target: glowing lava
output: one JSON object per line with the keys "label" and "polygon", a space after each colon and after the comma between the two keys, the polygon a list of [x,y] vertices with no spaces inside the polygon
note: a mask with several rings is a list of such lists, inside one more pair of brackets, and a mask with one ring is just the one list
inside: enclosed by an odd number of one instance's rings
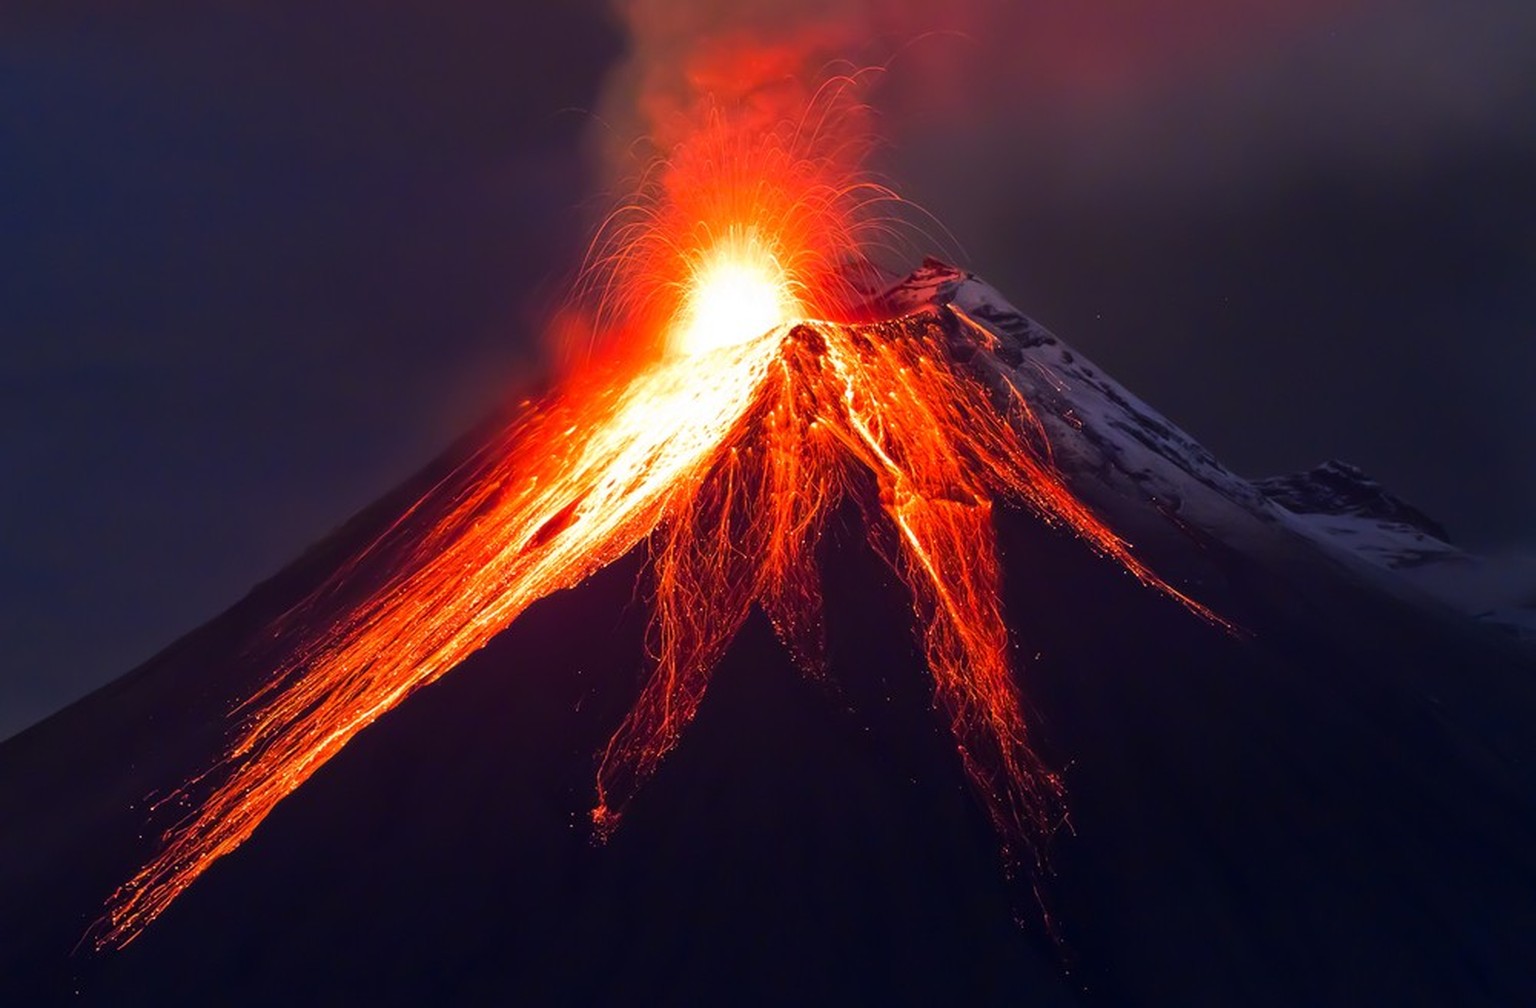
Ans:
{"label": "glowing lava", "polygon": [[672,347],[684,353],[695,354],[733,345],[762,335],[804,314],[786,271],[752,226],[731,226],[720,240],[702,252],[692,265],[680,315],[672,336]]}
{"label": "glowing lava", "polygon": [[859,248],[876,188],[848,181],[827,158],[795,155],[795,137],[726,134],[673,153],[657,194],[614,228],[610,292],[631,328],[658,348],[641,362],[579,373],[461,465],[269,632],[277,657],[269,683],[241,707],[243,719],[222,761],[175,796],[193,810],[165,834],[160,852],[112,896],[94,937],[98,946],[127,944],[211,864],[244,842],[269,812],[374,720],[481,648],[536,600],[572,586],[648,539],[652,559],[654,671],[600,758],[593,822],[605,835],[693,718],[714,667],[753,606],[762,607],[801,666],[820,671],[823,659],[816,544],[828,515],[847,498],[867,515],[872,539],[911,590],[921,644],[965,771],[1012,856],[1029,856],[1060,819],[1060,783],[1031,751],[1011,664],[993,533],[993,508],[1005,502],[1066,526],[1143,580],[1210,616],[1146,570],[1053,473],[1042,431],[1001,367],[989,376],[945,349],[960,338],[987,359],[998,338],[952,309],[933,307],[903,318],[854,324],[825,321],[851,300],[837,270]]}

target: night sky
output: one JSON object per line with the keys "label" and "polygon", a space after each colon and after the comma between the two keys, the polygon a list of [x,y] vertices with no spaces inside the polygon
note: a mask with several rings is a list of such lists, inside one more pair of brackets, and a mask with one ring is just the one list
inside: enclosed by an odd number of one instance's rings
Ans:
{"label": "night sky", "polygon": [[[0,13],[0,631],[0,738],[121,673],[217,612],[435,454],[467,425],[538,382],[543,324],[565,295],[610,176],[593,155],[624,131],[621,63],[638,44],[605,3],[161,2],[86,2],[7,5]],[[1246,475],[1267,475],[1346,458],[1446,524],[1457,542],[1486,552],[1536,547],[1536,6],[1521,1],[1369,0],[933,4],[869,0],[826,5],[859,25],[857,61],[891,61],[869,96],[884,143],[876,167],[949,230],[932,248],[974,269]],[[795,31],[794,6],[628,0],[633,17],[684,10],[694,34],[743,19],[752,32]]]}

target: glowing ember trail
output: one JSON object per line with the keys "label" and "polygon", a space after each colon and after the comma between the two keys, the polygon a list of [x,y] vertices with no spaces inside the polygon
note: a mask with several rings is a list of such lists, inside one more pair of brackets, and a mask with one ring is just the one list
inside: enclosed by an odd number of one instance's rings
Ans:
{"label": "glowing ember trail", "polygon": [[957,336],[986,350],[997,338],[952,309],[934,306],[898,319],[847,322],[852,297],[839,271],[881,227],[868,209],[888,193],[848,181],[836,158],[803,154],[808,143],[788,129],[753,140],[719,129],[673,153],[653,194],[610,228],[608,304],[651,348],[638,358],[575,376],[437,486],[271,632],[283,654],[266,686],[240,708],[244,719],[222,761],[178,794],[194,811],[165,835],[162,851],[114,894],[94,935],[98,947],[126,945],[216,860],[243,844],[268,813],[375,719],[485,645],[534,602],[580,581],[648,539],[652,558],[655,670],[599,760],[593,826],[605,836],[693,718],[717,662],[754,605],[762,607],[801,667],[818,672],[822,663],[821,606],[815,548],[824,523],[841,500],[854,499],[911,594],[938,705],[948,719],[966,772],[1011,856],[1032,856],[1060,817],[1061,783],[1031,752],[1009,656],[991,514],[999,502],[1022,507],[1069,528],[1145,582],[1214,619],[1142,566],[1052,473],[1043,432],[1017,394],[1004,395],[945,352]]}

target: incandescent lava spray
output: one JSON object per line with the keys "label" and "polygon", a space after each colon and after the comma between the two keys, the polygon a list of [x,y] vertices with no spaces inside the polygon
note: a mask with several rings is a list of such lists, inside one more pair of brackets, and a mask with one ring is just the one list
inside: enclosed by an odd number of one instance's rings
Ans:
{"label": "incandescent lava spray", "polygon": [[644,543],[650,551],[652,669],[631,710],[597,759],[593,828],[606,837],[693,719],[717,661],[754,606],[762,608],[802,669],[819,675],[824,663],[816,544],[833,509],[851,500],[912,597],[915,630],[963,767],[1011,862],[1033,869],[1062,814],[1062,783],[1031,751],[1000,594],[992,512],[1000,505],[1022,507],[1069,529],[1147,584],[1212,620],[1216,618],[1150,572],[1054,473],[1044,432],[1018,394],[988,383],[946,349],[957,340],[993,347],[997,337],[953,308],[933,305],[897,318],[878,311],[857,280],[871,254],[887,245],[899,200],[858,172],[864,143],[844,130],[853,83],[845,77],[823,86],[799,116],[763,126],[728,105],[712,105],[648,173],[636,196],[605,223],[582,288],[596,300],[597,349],[544,397],[524,403],[514,420],[269,630],[279,656],[265,684],[239,707],[223,759],[173,797],[191,804],[148,863],[112,895],[92,937],[98,947],[127,945],[216,860],[238,848],[270,812],[369,724],[483,646],[537,600],[571,586]]}

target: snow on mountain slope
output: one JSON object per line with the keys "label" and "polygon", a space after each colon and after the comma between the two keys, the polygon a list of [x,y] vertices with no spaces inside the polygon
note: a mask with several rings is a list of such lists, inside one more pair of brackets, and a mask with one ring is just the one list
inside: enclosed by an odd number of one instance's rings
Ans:
{"label": "snow on mountain slope", "polygon": [[1382,487],[1355,466],[1331,460],[1307,472],[1258,480],[1255,485],[1290,514],[1293,525],[1318,541],[1346,550],[1452,606],[1520,639],[1536,642],[1536,556],[1483,557],[1458,549],[1438,523]]}
{"label": "snow on mountain slope", "polygon": [[1364,519],[1397,526],[1416,535],[1424,544],[1423,548],[1433,551],[1439,545],[1449,544],[1450,536],[1440,524],[1420,510],[1389,491],[1357,467],[1338,460],[1331,460],[1305,472],[1256,480],[1253,484],[1272,500],[1293,513],[1344,516]]}
{"label": "snow on mountain slope", "polygon": [[903,313],[934,306],[952,311],[988,331],[996,340],[979,346],[975,335],[956,324],[950,343],[950,353],[1001,396],[1012,397],[1028,409],[1041,428],[1054,467],[1076,497],[1090,506],[1170,583],[1197,598],[1219,592],[1228,574],[1223,558],[1235,552],[1256,557],[1292,558],[1300,538],[1285,526],[1264,494],[1220,463],[1203,446],[1045,328],[1012,306],[998,291],[972,275],[929,258],[920,269],[885,293],[875,305],[880,312]]}
{"label": "snow on mountain slope", "polygon": [[1223,466],[1199,443],[1042,326],[1010,304],[998,291],[975,277],[931,259],[886,296],[893,310],[909,310],[924,302],[951,306],[998,337],[998,345],[979,355],[980,362],[1015,389],[1047,429],[1057,465],[1069,479],[1090,472],[1104,480],[1138,487],[1137,496],[1154,500],[1165,514],[1188,518],[1190,505],[1208,518],[1213,497],[1267,520],[1268,500],[1250,484]]}
{"label": "snow on mountain slope", "polygon": [[[1171,529],[1207,542],[1247,551],[1284,552],[1300,537],[1357,572],[1410,599],[1426,595],[1520,638],[1536,640],[1536,558],[1488,560],[1451,546],[1439,524],[1345,463],[1332,462],[1304,474],[1249,481],[1224,466],[1201,444],[975,276],[931,259],[880,298],[885,311],[911,311],[925,304],[951,306],[998,337],[997,346],[978,352],[972,347],[955,347],[1028,403],[1048,435],[1056,465],[1075,491],[1116,519],[1136,544],[1152,546]],[[1147,522],[1148,504],[1165,520],[1160,528]]]}

